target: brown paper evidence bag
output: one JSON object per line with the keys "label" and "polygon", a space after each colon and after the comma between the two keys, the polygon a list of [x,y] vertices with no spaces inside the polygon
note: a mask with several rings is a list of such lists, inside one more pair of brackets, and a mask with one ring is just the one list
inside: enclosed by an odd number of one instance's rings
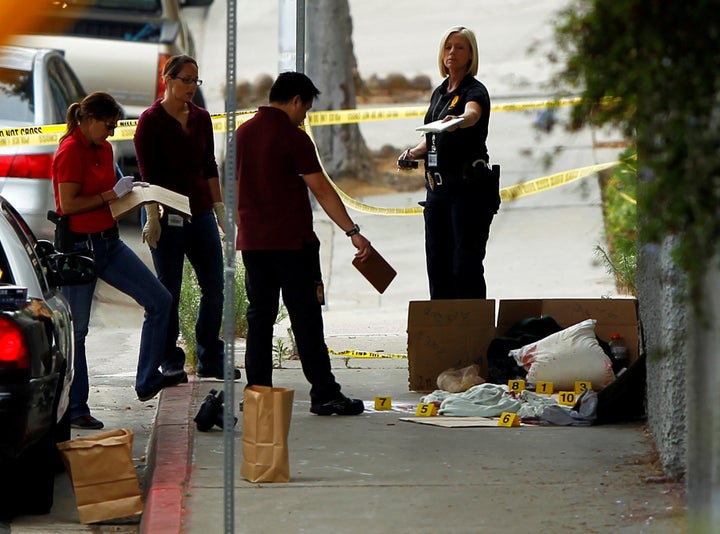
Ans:
{"label": "brown paper evidence bag", "polygon": [[294,394],[294,390],[289,388],[277,388],[265,386],[247,386],[244,391],[242,441],[242,453],[241,476],[251,482],[289,482],[289,470],[288,437],[291,419]]}
{"label": "brown paper evidence bag", "polygon": [[132,459],[133,432],[128,429],[117,429],[62,442],[57,445],[73,485],[80,521],[84,524],[137,515],[143,513],[143,504],[136,471]]}

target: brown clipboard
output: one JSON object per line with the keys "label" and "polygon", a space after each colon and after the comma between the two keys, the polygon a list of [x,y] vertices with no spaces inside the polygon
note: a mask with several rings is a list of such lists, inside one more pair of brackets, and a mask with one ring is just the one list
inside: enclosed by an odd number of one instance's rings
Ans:
{"label": "brown clipboard", "polygon": [[372,246],[369,256],[363,263],[355,257],[351,263],[375,288],[382,295],[397,274],[393,268]]}

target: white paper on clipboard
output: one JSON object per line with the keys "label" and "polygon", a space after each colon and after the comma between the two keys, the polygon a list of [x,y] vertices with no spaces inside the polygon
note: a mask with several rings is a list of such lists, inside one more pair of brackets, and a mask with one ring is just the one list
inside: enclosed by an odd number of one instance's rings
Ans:
{"label": "white paper on clipboard", "polygon": [[416,131],[423,132],[440,132],[445,130],[464,121],[464,118],[460,117],[443,122],[443,120],[439,120],[428,123],[415,128]]}

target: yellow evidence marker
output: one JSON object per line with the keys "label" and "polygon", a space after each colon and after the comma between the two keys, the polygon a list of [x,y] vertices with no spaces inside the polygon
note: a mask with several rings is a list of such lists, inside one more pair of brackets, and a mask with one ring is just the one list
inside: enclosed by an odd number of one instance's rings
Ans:
{"label": "yellow evidence marker", "polygon": [[375,410],[391,410],[392,404],[391,397],[387,396],[376,396],[375,399],[374,406]]}
{"label": "yellow evidence marker", "polygon": [[503,412],[500,417],[498,422],[498,426],[507,427],[520,427],[520,420],[517,413],[509,412]]}
{"label": "yellow evidence marker", "polygon": [[426,417],[433,416],[437,415],[437,406],[433,403],[419,403],[416,412],[416,416]]}
{"label": "yellow evidence marker", "polygon": [[540,381],[536,383],[535,392],[537,394],[553,394],[554,388],[553,382]]}
{"label": "yellow evidence marker", "polygon": [[575,393],[579,395],[580,394],[587,390],[591,390],[592,389],[592,385],[591,381],[575,381],[574,385],[574,389]]}
{"label": "yellow evidence marker", "polygon": [[559,395],[558,402],[559,404],[568,406],[572,406],[576,403],[577,395],[575,391],[562,391],[558,393],[558,397]]}

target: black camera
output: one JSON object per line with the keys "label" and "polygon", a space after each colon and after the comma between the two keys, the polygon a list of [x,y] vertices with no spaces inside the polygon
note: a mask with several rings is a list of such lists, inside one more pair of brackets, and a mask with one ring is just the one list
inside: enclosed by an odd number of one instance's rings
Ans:
{"label": "black camera", "polygon": [[411,170],[419,168],[419,160],[403,159],[398,159],[397,162],[398,169],[403,170]]}
{"label": "black camera", "polygon": [[[222,429],[224,424],[224,394],[222,390],[218,393],[215,389],[211,389],[208,395],[207,395],[194,419],[198,430],[204,432],[211,430],[213,426],[217,426]],[[234,417],[233,427],[237,422],[238,418]]]}

